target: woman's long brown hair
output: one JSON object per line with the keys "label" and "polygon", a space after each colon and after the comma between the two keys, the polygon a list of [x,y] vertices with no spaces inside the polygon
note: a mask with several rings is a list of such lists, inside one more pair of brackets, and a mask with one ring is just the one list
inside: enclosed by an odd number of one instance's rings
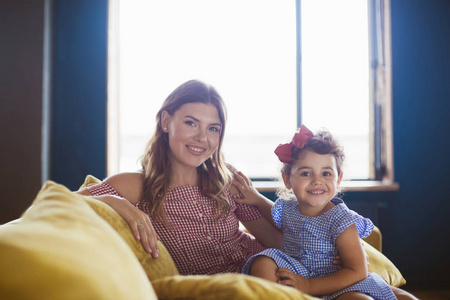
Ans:
{"label": "woman's long brown hair", "polygon": [[142,198],[138,205],[139,209],[144,209],[149,212],[152,219],[168,224],[167,216],[164,207],[165,199],[168,191],[171,178],[171,167],[169,157],[169,148],[168,135],[163,131],[161,123],[161,116],[163,111],[167,111],[171,116],[183,105],[189,103],[198,103],[213,104],[217,109],[222,126],[218,147],[211,157],[209,158],[197,168],[200,179],[200,187],[205,196],[209,197],[215,201],[215,217],[216,221],[228,213],[230,209],[230,205],[226,196],[225,190],[231,181],[231,174],[228,170],[221,154],[221,149],[225,130],[226,118],[226,109],[222,99],[214,87],[198,80],[191,80],[184,83],[177,88],[167,97],[158,113],[156,117],[157,124],[154,135],[147,144],[144,154],[141,159],[142,170],[144,177]]}

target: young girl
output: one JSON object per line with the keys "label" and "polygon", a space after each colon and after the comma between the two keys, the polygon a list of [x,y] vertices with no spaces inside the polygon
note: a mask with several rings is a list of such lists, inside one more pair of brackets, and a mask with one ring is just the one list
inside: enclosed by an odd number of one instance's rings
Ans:
{"label": "young girl", "polygon": [[[364,251],[360,239],[368,236],[374,228],[371,221],[348,209],[341,199],[335,198],[343,174],[341,169],[344,157],[342,149],[328,132],[323,131],[315,135],[302,125],[300,132],[295,134],[291,143],[280,145],[274,151],[283,164],[282,177],[285,185],[291,194],[276,201],[272,208],[273,222],[285,233],[281,249],[267,249],[251,257],[244,266],[242,272],[294,287],[306,293],[328,299],[396,299],[388,284],[377,274],[368,272]],[[331,263],[338,253],[342,260],[342,269]]]}

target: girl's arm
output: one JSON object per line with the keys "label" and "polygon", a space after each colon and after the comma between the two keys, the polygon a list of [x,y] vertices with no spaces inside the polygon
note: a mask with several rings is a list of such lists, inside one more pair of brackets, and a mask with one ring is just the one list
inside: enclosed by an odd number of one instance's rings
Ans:
{"label": "girl's arm", "polygon": [[327,276],[308,279],[293,273],[287,269],[280,269],[277,274],[280,284],[291,286],[311,295],[323,295],[335,293],[345,288],[366,278],[368,273],[368,269],[364,250],[360,240],[356,226],[352,224],[340,234],[336,240],[336,244],[342,261],[342,268],[336,272]]}
{"label": "girl's arm", "polygon": [[94,196],[86,189],[74,192],[101,201],[107,204],[117,212],[128,224],[132,232],[136,239],[141,241],[143,247],[146,252],[152,254],[153,258],[157,258],[159,254],[157,243],[158,237],[148,216],[132,204],[138,203],[141,197],[142,183],[142,178],[140,173],[121,173],[108,178],[105,181],[115,189],[123,198],[112,195],[106,195]]}
{"label": "girl's arm", "polygon": [[241,172],[234,171],[234,180],[230,188],[230,192],[234,194],[239,192],[243,195],[243,199],[235,199],[236,204],[237,203],[256,206],[263,215],[265,217],[252,221],[242,221],[242,223],[251,234],[266,247],[275,248],[280,248],[283,236],[281,231],[277,227],[273,221],[271,214],[271,209],[273,205],[273,202],[265,197],[256,190],[252,184],[251,180]]}

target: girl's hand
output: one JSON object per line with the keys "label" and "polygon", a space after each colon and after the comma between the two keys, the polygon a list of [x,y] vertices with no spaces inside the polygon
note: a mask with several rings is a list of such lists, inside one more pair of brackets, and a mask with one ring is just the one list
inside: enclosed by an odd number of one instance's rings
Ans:
{"label": "girl's hand", "polygon": [[158,258],[159,252],[157,245],[157,241],[159,238],[153,227],[153,226],[148,216],[140,210],[134,206],[126,199],[114,196],[97,196],[96,198],[103,201],[114,209],[128,224],[135,238],[140,241],[144,249],[147,253],[151,254],[153,258]]}
{"label": "girl's hand", "polygon": [[310,284],[310,280],[300,275],[294,273],[290,270],[285,268],[279,268],[276,274],[277,278],[278,278],[277,283],[288,286],[293,287],[305,293],[308,293]]}

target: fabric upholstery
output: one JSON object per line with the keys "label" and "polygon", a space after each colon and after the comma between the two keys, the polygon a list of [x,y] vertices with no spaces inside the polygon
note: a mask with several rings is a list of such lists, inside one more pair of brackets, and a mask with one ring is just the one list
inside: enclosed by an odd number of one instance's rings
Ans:
{"label": "fabric upholstery", "polygon": [[242,274],[216,274],[218,275],[173,276],[154,281],[153,286],[159,298],[168,300],[183,299],[210,300],[221,300],[238,299],[242,300],[265,299],[302,300],[318,299],[307,295],[293,288],[266,281],[262,279]]}
{"label": "fabric upholstery", "polygon": [[0,226],[0,299],[47,299],[51,300],[62,299],[157,299],[153,289],[137,258],[116,231],[94,212],[81,195],[74,194],[66,188],[53,182],[47,182],[42,188],[32,205],[20,219]]}
{"label": "fabric upholstery", "polygon": [[[153,260],[152,256],[145,251],[140,241],[136,240],[129,227],[126,221],[115,212],[112,208],[100,201],[92,199],[88,197],[84,197],[86,202],[93,208],[96,213],[111,225],[130,247],[144,269],[148,277],[151,281],[169,276],[180,275],[170,255],[162,243],[158,241],[159,257]],[[80,189],[100,182],[101,181],[92,176],[88,176]]]}
{"label": "fabric upholstery", "polygon": [[397,267],[384,255],[372,246],[363,240],[364,248],[369,258],[369,272],[373,272],[376,273],[386,280],[390,285],[397,287],[404,285],[406,281]]}

